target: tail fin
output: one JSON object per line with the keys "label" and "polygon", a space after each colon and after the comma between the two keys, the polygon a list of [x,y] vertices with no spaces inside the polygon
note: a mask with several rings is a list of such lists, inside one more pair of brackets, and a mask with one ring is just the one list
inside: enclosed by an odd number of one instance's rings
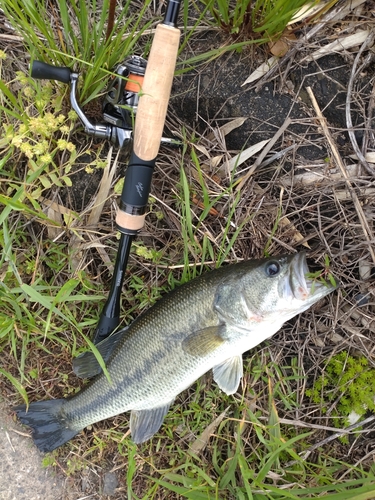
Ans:
{"label": "tail fin", "polygon": [[65,420],[61,410],[65,399],[56,399],[54,400],[41,401],[30,404],[28,410],[26,410],[26,405],[20,405],[13,408],[17,413],[19,420],[24,424],[31,427],[33,431],[32,437],[39,450],[43,452],[49,452],[60,446],[69,440],[77,434],[79,430],[70,429]]}

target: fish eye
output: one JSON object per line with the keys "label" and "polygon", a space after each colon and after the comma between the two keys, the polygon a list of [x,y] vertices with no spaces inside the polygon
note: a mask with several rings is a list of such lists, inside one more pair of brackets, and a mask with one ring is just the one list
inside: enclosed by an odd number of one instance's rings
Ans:
{"label": "fish eye", "polygon": [[276,261],[271,261],[267,263],[265,267],[265,272],[267,276],[272,277],[278,275],[280,271],[280,264]]}

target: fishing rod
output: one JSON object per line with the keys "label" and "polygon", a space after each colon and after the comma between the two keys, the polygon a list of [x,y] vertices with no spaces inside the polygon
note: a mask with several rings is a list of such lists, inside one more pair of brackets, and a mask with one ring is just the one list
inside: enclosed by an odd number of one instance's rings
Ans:
{"label": "fishing rod", "polygon": [[35,60],[30,71],[33,78],[54,79],[71,85],[70,97],[72,105],[84,126],[86,133],[95,137],[110,140],[120,147],[125,147],[132,138],[132,113],[136,114],[131,153],[127,169],[116,222],[117,227],[121,233],[109,294],[100,316],[93,338],[95,345],[106,338],[116,329],[120,322],[120,313],[121,293],[132,241],[143,227],[145,219],[153,171],[161,142],[172,143],[162,136],[172,85],[179,45],[180,31],[177,27],[177,21],[181,0],[168,0],[163,21],[156,28],[148,61],[134,55],[116,68],[117,77],[112,83],[104,103],[103,114],[106,123],[94,125],[88,119],[79,106],[76,97],[78,74],[73,72],[68,68],[55,67]]}

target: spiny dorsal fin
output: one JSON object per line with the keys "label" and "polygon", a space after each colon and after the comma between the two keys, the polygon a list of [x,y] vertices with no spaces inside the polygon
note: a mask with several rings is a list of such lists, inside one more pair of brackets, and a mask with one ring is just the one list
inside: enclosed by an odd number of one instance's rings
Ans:
{"label": "spiny dorsal fin", "polygon": [[242,354],[228,359],[213,368],[213,378],[220,388],[222,390],[228,395],[232,394],[236,392],[243,374],[243,367]]}
{"label": "spiny dorsal fin", "polygon": [[[94,353],[90,351],[87,351],[72,360],[74,374],[81,378],[91,378],[101,373],[102,369]],[[102,357],[104,362],[107,363],[114,351],[118,343],[124,335],[128,328],[126,327],[108,337],[96,345],[96,347]]]}

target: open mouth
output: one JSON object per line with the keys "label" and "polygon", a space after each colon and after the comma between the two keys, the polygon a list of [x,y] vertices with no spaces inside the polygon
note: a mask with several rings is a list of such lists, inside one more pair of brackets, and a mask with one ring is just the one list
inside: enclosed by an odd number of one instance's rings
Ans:
{"label": "open mouth", "polygon": [[331,292],[335,288],[330,284],[325,284],[316,280],[310,279],[308,277],[309,270],[307,265],[305,252],[302,252],[295,255],[291,263],[288,275],[284,285],[285,289],[284,292],[296,299],[302,301],[306,301],[310,298],[314,298],[314,302],[319,298],[323,297]]}
{"label": "open mouth", "polygon": [[294,297],[298,300],[305,300],[309,297],[310,293],[310,289],[306,280],[306,275],[309,271],[306,261],[306,256],[304,252],[301,252],[296,255],[291,264],[289,278],[290,283],[291,291]]}

